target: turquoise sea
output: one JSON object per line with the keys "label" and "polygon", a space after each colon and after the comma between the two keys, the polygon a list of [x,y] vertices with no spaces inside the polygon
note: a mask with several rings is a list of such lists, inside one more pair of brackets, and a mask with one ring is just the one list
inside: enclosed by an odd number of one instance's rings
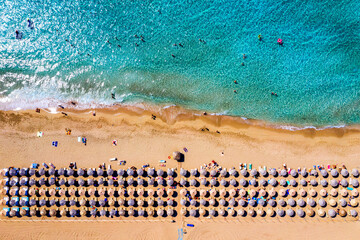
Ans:
{"label": "turquoise sea", "polygon": [[[172,1],[124,0],[98,0],[80,1],[50,0],[32,1],[16,0],[8,1],[0,0],[0,109],[31,109],[37,107],[49,107],[70,101],[77,101],[81,107],[93,107],[99,104],[111,105],[115,103],[135,104],[140,103],[149,103],[163,106],[178,105],[185,108],[262,120],[272,123],[319,127],[360,124],[360,0],[295,0],[291,1],[263,0],[233,1],[229,0],[207,1],[183,0]],[[16,39],[16,29],[23,39]],[[277,43],[278,38],[283,39],[283,46]],[[116,99],[112,99],[111,93],[115,94]],[[261,33],[262,41],[257,38]]]}

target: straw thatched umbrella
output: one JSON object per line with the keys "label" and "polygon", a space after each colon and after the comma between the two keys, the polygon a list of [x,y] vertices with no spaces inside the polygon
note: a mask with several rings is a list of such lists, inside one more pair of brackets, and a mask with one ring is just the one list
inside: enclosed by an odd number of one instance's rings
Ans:
{"label": "straw thatched umbrella", "polygon": [[199,209],[199,213],[202,217],[203,216],[206,214],[206,210],[202,208]]}
{"label": "straw thatched umbrella", "polygon": [[285,189],[280,189],[279,191],[279,195],[282,197],[284,197],[286,193]]}
{"label": "straw thatched umbrella", "polygon": [[17,191],[17,189],[12,188],[11,190],[10,188],[9,194],[12,196],[16,195]]}
{"label": "straw thatched umbrella", "polygon": [[298,194],[297,193],[294,189],[290,189],[289,192],[290,196],[294,197]]}
{"label": "straw thatched umbrella", "polygon": [[164,210],[160,208],[160,209],[157,210],[157,215],[161,217],[162,216],[164,215]]}
{"label": "straw thatched umbrella", "polygon": [[210,175],[211,177],[215,177],[217,175],[217,171],[214,169],[210,171]]}
{"label": "straw thatched umbrella", "polygon": [[293,209],[288,209],[287,208],[286,213],[289,217],[294,217],[295,215],[295,213]]}
{"label": "straw thatched umbrella", "polygon": [[309,192],[310,196],[314,197],[318,194],[317,193],[314,189],[310,189],[310,190]]}
{"label": "straw thatched umbrella", "polygon": [[[234,189],[230,189],[229,191],[229,195],[233,197],[236,195],[236,190]],[[204,196],[205,196],[205,195],[204,194]]]}
{"label": "straw thatched umbrella", "polygon": [[316,202],[311,198],[309,200],[308,198],[307,204],[311,207],[315,207],[316,206]]}
{"label": "straw thatched umbrella", "polygon": [[85,206],[86,202],[86,201],[83,197],[80,201],[80,205],[83,206]]}
{"label": "straw thatched umbrella", "polygon": [[244,189],[240,189],[239,194],[242,198],[243,197],[247,195],[247,193]]}
{"label": "straw thatched umbrella", "polygon": [[87,211],[85,209],[81,209],[80,212],[81,217],[82,216],[86,216],[87,215]]}
{"label": "straw thatched umbrella", "polygon": [[246,215],[246,211],[244,209],[240,209],[237,211],[237,215],[240,216],[245,216]]}
{"label": "straw thatched umbrella", "polygon": [[184,216],[188,213],[187,212],[186,208],[182,208],[181,207],[180,214]]}
{"label": "straw thatched umbrella", "polygon": [[249,216],[254,217],[255,215],[255,211],[252,209],[251,208],[248,212]]}
{"label": "straw thatched umbrella", "polygon": [[118,201],[118,203],[121,207],[122,206],[125,204],[125,200],[122,198],[121,197]]}
{"label": "straw thatched umbrella", "polygon": [[329,205],[333,207],[334,207],[338,204],[337,203],[334,199],[330,199],[329,201]]}
{"label": "straw thatched umbrella", "polygon": [[141,199],[140,198],[137,202],[138,207],[139,206],[143,206],[144,205],[144,201]]}
{"label": "straw thatched umbrella", "polygon": [[354,207],[358,206],[358,202],[354,199],[352,199],[350,200],[350,204],[353,208]]}
{"label": "straw thatched umbrella", "polygon": [[287,206],[286,205],[286,203],[284,199],[280,199],[278,202],[279,205],[283,207]]}
{"label": "straw thatched umbrella", "polygon": [[223,197],[226,196],[227,192],[226,189],[220,189],[220,191],[219,193],[221,194],[219,195]]}
{"label": "straw thatched umbrella", "polygon": [[[152,189],[148,189],[150,190],[147,190],[149,196],[153,196],[154,194],[154,190]],[[187,191],[184,189],[182,189],[180,192],[180,194],[185,196],[186,194],[186,192],[185,193],[184,195],[184,192],[185,191]],[[181,191],[183,190],[184,190],[184,191]]]}
{"label": "straw thatched umbrella", "polygon": [[315,215],[315,211],[312,209],[307,209],[307,213],[306,214],[311,217],[313,217]]}
{"label": "straw thatched umbrella", "polygon": [[89,196],[90,194],[90,196],[94,195],[95,191],[95,189],[93,188],[91,188],[87,190]]}
{"label": "straw thatched umbrella", "polygon": [[301,179],[300,182],[301,185],[303,186],[307,186],[307,181],[305,179]]}
{"label": "straw thatched umbrella", "polygon": [[174,214],[174,210],[172,208],[168,208],[167,211],[167,215],[169,216],[173,216]]}
{"label": "straw thatched umbrella", "polygon": [[54,196],[56,194],[56,190],[52,188],[52,190],[51,188],[48,192],[50,196]]}
{"label": "straw thatched umbrella", "polygon": [[46,209],[41,209],[40,211],[40,215],[43,216],[45,216],[47,213]]}
{"label": "straw thatched umbrella", "polygon": [[181,168],[180,173],[181,176],[187,176],[187,172],[188,173],[186,169]]}
{"label": "straw thatched umbrella", "polygon": [[109,206],[114,206],[115,205],[115,201],[111,198],[108,202]]}
{"label": "straw thatched umbrella", "polygon": [[269,196],[271,197],[275,197],[277,193],[274,189],[275,188],[273,188],[269,190]]}
{"label": "straw thatched umbrella", "polygon": [[352,169],[352,173],[353,177],[359,177],[359,173],[358,169]]}
{"label": "straw thatched umbrella", "polygon": [[141,188],[137,190],[137,192],[139,196],[143,196],[145,191],[143,190],[145,189]]}
{"label": "straw thatched umbrella", "polygon": [[347,214],[347,213],[344,209],[340,209],[339,214],[341,217],[345,217]]}
{"label": "straw thatched umbrella", "polygon": [[273,209],[269,208],[266,212],[267,215],[271,217],[273,217],[275,213]]}
{"label": "straw thatched umbrella", "polygon": [[158,169],[157,172],[157,176],[163,177],[162,176],[164,175],[164,171],[162,169]]}
{"label": "straw thatched umbrella", "polygon": [[353,217],[357,217],[358,216],[358,212],[357,211],[352,209],[351,211],[350,209],[350,215]]}
{"label": "straw thatched umbrella", "polygon": [[163,196],[164,194],[164,190],[160,188],[160,190],[159,188],[156,192],[158,196]]}
{"label": "straw thatched umbrella", "polygon": [[258,215],[262,217],[266,214],[265,213],[263,209],[259,209],[257,212]]}
{"label": "straw thatched umbrella", "polygon": [[44,196],[46,194],[46,190],[42,188],[40,189],[39,189],[38,193],[40,194],[38,195]]}
{"label": "straw thatched umbrella", "polygon": [[226,211],[224,209],[220,209],[219,211],[219,215],[224,216],[226,215]]}
{"label": "straw thatched umbrella", "polygon": [[334,197],[336,197],[338,195],[338,191],[335,189],[331,189],[330,191],[330,195]]}
{"label": "straw thatched umbrella", "polygon": [[72,188],[68,190],[69,195],[73,196],[73,194],[74,196],[76,192],[75,189]]}
{"label": "straw thatched umbrella", "polygon": [[174,171],[172,169],[168,168],[167,171],[167,175],[169,176],[173,176],[174,175]]}
{"label": "straw thatched umbrella", "polygon": [[252,198],[253,197],[257,195],[257,191],[256,191],[253,189],[251,189],[249,194]]}
{"label": "straw thatched umbrella", "polygon": [[303,197],[306,197],[307,193],[303,188],[299,190],[299,195]]}
{"label": "straw thatched umbrella", "polygon": [[326,197],[327,195],[327,193],[326,189],[321,189],[319,193],[321,195],[319,196]]}
{"label": "straw thatched umbrella", "polygon": [[243,169],[240,171],[242,176],[247,177],[249,175],[246,169]]}
{"label": "straw thatched umbrella", "polygon": [[358,190],[354,189],[351,191],[351,195],[354,197],[358,197],[359,195],[359,194]]}
{"label": "straw thatched umbrella", "polygon": [[27,211],[24,209],[20,209],[20,215],[22,216],[26,216],[27,215]]}
{"label": "straw thatched umbrella", "polygon": [[263,187],[267,186],[268,182],[264,179],[260,179],[260,181],[259,181],[261,186],[265,186]]}
{"label": "straw thatched umbrella", "polygon": [[125,210],[124,209],[120,209],[119,211],[119,215],[122,216],[126,215],[125,214]]}
{"label": "straw thatched umbrella", "polygon": [[326,207],[327,204],[325,200],[323,199],[319,199],[318,204],[322,207]]}
{"label": "straw thatched umbrella", "polygon": [[343,197],[345,197],[349,194],[348,193],[346,189],[341,189],[341,191],[340,192]]}

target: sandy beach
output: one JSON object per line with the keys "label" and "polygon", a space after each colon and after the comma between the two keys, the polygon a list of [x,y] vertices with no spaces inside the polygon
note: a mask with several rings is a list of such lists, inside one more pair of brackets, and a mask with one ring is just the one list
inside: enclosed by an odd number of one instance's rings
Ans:
{"label": "sandy beach", "polygon": [[[120,166],[108,161],[111,157],[127,161],[126,167],[148,164],[159,167],[159,160],[167,160],[166,167],[175,168],[179,166],[177,162],[167,159],[175,151],[183,151],[186,159],[180,166],[189,169],[194,168],[214,160],[224,167],[238,167],[240,163],[251,163],[256,166],[280,167],[284,162],[290,167],[310,167],[320,164],[344,164],[349,168],[360,167],[358,159],[359,155],[360,131],[355,128],[330,129],[318,131],[311,129],[292,131],[271,128],[258,124],[248,124],[242,120],[225,116],[199,115],[190,114],[182,109],[168,108],[158,112],[131,107],[118,107],[110,109],[96,109],[96,116],[91,115],[93,110],[85,110],[57,109],[66,112],[67,116],[59,112],[54,114],[45,109],[38,113],[34,111],[0,112],[0,125],[2,129],[0,137],[0,167],[29,167],[31,163],[51,162],[58,167],[67,167],[70,162],[76,162],[79,167],[96,167],[101,163],[111,164],[115,170]],[[253,219],[247,218],[230,220],[223,218],[207,220],[201,219],[187,219],[170,223],[171,219],[150,222],[129,220],[122,222],[116,222],[97,220],[83,221],[42,220],[3,220],[0,225],[1,238],[14,239],[22,239],[28,236],[35,239],[61,239],[67,237],[74,239],[101,239],[105,238],[128,239],[176,239],[180,228],[187,222],[195,224],[195,228],[187,228],[183,239],[334,239],[341,237],[348,239],[357,239],[360,230],[358,221],[306,219]],[[78,137],[87,137],[86,146],[78,141]],[[36,137],[38,131],[43,131],[43,138]],[[52,141],[58,141],[58,148],[51,145]],[[71,135],[66,135],[65,129],[71,129]],[[112,145],[112,140],[117,140],[117,146]],[[152,114],[156,115],[156,120],[152,119]],[[62,234],[60,238],[58,227]]]}

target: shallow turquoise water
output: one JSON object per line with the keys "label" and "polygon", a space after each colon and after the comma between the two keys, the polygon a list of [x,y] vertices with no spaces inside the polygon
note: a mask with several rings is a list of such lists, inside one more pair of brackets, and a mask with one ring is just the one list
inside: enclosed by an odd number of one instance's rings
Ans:
{"label": "shallow turquoise water", "polygon": [[[360,5],[360,1],[269,1],[108,1],[18,1],[0,1],[0,109],[7,109],[55,106],[60,102],[74,100],[86,106],[118,102],[129,103],[147,102],[164,105],[175,104],[188,108],[264,120],[269,122],[318,126],[360,123]],[[22,31],[23,40],[15,40],[15,30]],[[34,29],[27,28],[27,17],[34,21]],[[277,38],[283,38],[283,47],[277,44]],[[116,93],[116,101],[111,98],[111,92]],[[258,34],[262,34],[263,41],[258,40]],[[184,47],[172,45],[180,42]],[[272,96],[270,92],[276,92],[278,97]],[[134,35],[143,36],[144,41]]]}

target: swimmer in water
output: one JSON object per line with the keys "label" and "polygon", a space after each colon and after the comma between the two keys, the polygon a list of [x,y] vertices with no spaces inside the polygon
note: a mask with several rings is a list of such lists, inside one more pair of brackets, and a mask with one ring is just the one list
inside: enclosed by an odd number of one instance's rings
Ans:
{"label": "swimmer in water", "polygon": [[245,53],[244,55],[243,53],[243,59],[247,58],[246,57]]}
{"label": "swimmer in water", "polygon": [[22,33],[17,30],[16,30],[15,34],[16,32],[16,39],[21,40],[22,38]]}
{"label": "swimmer in water", "polygon": [[260,33],[258,36],[258,40],[261,41],[262,41],[262,35]]}
{"label": "swimmer in water", "polygon": [[121,48],[121,45],[116,45],[120,48]]}
{"label": "swimmer in water", "polygon": [[235,79],[234,83],[237,84],[237,81]]}
{"label": "swimmer in water", "polygon": [[234,93],[237,93],[236,89],[235,91],[234,89]]}
{"label": "swimmer in water", "polygon": [[242,62],[241,65],[242,66],[246,65]]}
{"label": "swimmer in water", "polygon": [[30,29],[34,29],[34,22],[30,19],[28,17],[28,20],[27,18],[28,26]]}
{"label": "swimmer in water", "polygon": [[183,47],[183,45],[181,43],[177,44],[181,47]]}
{"label": "swimmer in water", "polygon": [[139,46],[136,42],[135,45],[137,48]]}
{"label": "swimmer in water", "polygon": [[173,54],[170,55],[174,58],[175,58],[175,55]]}

